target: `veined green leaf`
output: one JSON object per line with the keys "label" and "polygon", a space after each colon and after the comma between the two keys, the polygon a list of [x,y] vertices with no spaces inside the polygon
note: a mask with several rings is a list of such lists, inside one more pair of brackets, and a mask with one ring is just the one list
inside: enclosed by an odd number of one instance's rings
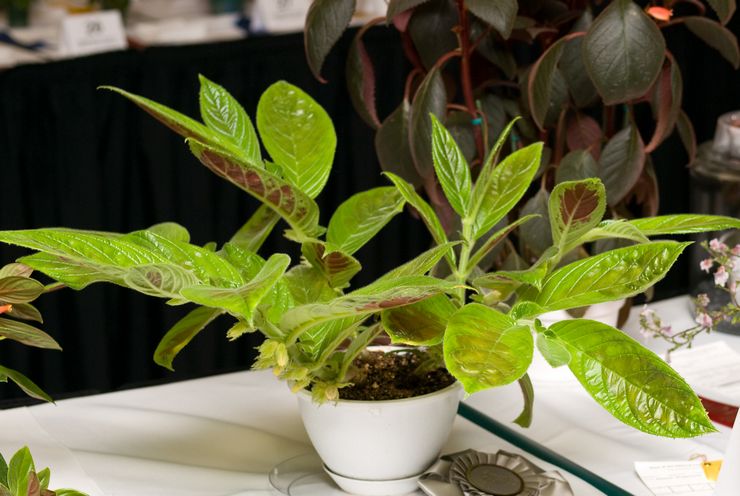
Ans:
{"label": "veined green leaf", "polygon": [[0,336],[19,342],[26,345],[46,349],[61,350],[59,344],[50,336],[39,329],[24,323],[4,318],[0,318]]}
{"label": "veined green leaf", "polygon": [[0,301],[6,303],[14,304],[19,303],[27,303],[34,300],[44,292],[44,285],[36,280],[21,276],[9,276],[0,279]]}
{"label": "veined green leaf", "polygon": [[600,322],[579,319],[559,322],[548,328],[562,344],[566,345],[571,355],[569,367],[589,394],[616,418],[633,427],[651,434],[669,437],[691,437],[716,431],[695,394],[682,378],[661,359],[622,332]]}
{"label": "veined green leaf", "polygon": [[545,279],[541,290],[534,301],[548,311],[573,308],[621,299],[641,293],[663,278],[680,254],[691,243],[680,243],[668,241],[657,241],[613,250],[571,263],[555,271]]}
{"label": "veined green leaf", "polygon": [[[47,467],[36,474],[38,478],[40,485],[42,491],[48,489],[49,484],[51,475],[50,469]],[[42,492],[41,496],[45,496]]]}
{"label": "veined green leaf", "polygon": [[254,278],[241,287],[235,288],[222,288],[210,286],[191,286],[181,290],[182,296],[195,303],[208,307],[225,309],[234,315],[243,318],[251,325],[254,317],[254,311],[257,306],[273,287],[286,270],[291,261],[288,255],[278,253],[272,255]]}
{"label": "veined green leaf", "polygon": [[392,344],[406,344],[420,346],[432,346],[442,342],[447,323],[451,316],[456,312],[457,308],[445,295],[440,294],[413,304],[398,308],[386,310],[381,313],[382,325],[391,338]]}
{"label": "veined green leaf", "polygon": [[144,231],[148,231],[174,242],[185,243],[190,243],[190,234],[186,228],[174,222],[162,222],[149,227]]}
{"label": "veined green leaf", "polygon": [[537,334],[536,341],[536,345],[541,354],[550,365],[555,368],[568,364],[571,360],[571,355],[566,346],[556,339],[552,331],[545,331],[545,332]]}
{"label": "veined green leaf", "polygon": [[73,489],[57,489],[53,492],[55,492],[55,496],[89,496],[85,493],[83,493]]}
{"label": "veined green leaf", "polygon": [[376,280],[379,281],[392,280],[398,277],[407,276],[425,275],[436,266],[440,259],[448,254],[452,251],[453,247],[461,242],[453,242],[434,247],[422,253],[413,259],[393,269]]}
{"label": "veined green leaf", "polygon": [[174,370],[172,364],[175,357],[195,336],[224,311],[220,309],[204,307],[198,307],[190,312],[176,323],[165,335],[160,341],[154,353],[154,360],[157,364],[170,370]]}
{"label": "veined green leaf", "polygon": [[252,280],[262,268],[265,264],[265,260],[261,256],[239,244],[228,242],[224,246],[221,255],[231,264],[240,271],[245,281]]}
{"label": "veined green leaf", "polygon": [[631,0],[614,0],[600,13],[591,26],[582,45],[586,68],[593,82],[607,105],[624,102],[641,97],[646,94],[656,79],[661,68],[665,52],[665,41],[655,22],[648,17],[638,5]]}
{"label": "veined green leaf", "polygon": [[202,283],[194,273],[182,267],[172,264],[148,264],[129,268],[124,275],[123,281],[126,286],[134,290],[150,296],[172,299],[171,304],[180,304],[188,302],[181,297],[180,292],[183,288]]}
{"label": "veined green leaf", "polygon": [[23,264],[19,263],[10,263],[0,268],[0,278],[3,278],[11,276],[30,277],[33,271],[33,269]]}
{"label": "veined green leaf", "polygon": [[364,319],[355,317],[349,317],[345,318],[323,322],[308,329],[300,335],[299,348],[313,362],[321,363],[327,354],[329,354],[346,339],[347,334],[353,332]]}
{"label": "veined green leaf", "polygon": [[377,234],[392,218],[402,211],[404,203],[403,197],[395,187],[389,186],[371,189],[354,195],[340,205],[334,213],[329,223],[326,238],[327,242],[336,246],[338,250],[350,255],[354,253]]}
{"label": "veined green leaf", "polygon": [[549,204],[549,216],[554,245],[558,246],[563,255],[576,246],[584,235],[601,221],[606,209],[606,194],[604,186],[599,179],[592,178],[579,181],[569,181],[557,184],[550,195]]}
{"label": "veined green leaf", "polygon": [[0,452],[0,486],[3,486],[7,488],[8,484],[7,478],[8,476],[8,469],[7,462]]}
{"label": "veined green leaf", "polygon": [[13,304],[11,309],[8,311],[8,315],[18,319],[27,320],[32,320],[43,324],[43,319],[41,314],[34,306],[29,303],[20,303],[18,304]]}
{"label": "veined green leaf", "polygon": [[519,150],[506,157],[492,172],[490,186],[483,194],[483,199],[474,223],[474,237],[477,239],[488,231],[506,215],[517,203],[527,190],[539,167],[542,150],[542,143],[535,143]]}
{"label": "veined green leaf", "polygon": [[646,236],[681,234],[688,234],[729,229],[736,229],[740,228],[740,220],[732,217],[695,214],[678,214],[674,215],[667,215],[626,221],[631,225],[635,227]]}
{"label": "veined green leaf", "polygon": [[8,472],[8,486],[14,496],[27,496],[29,487],[29,478],[35,471],[34,463],[29,448],[25,446],[14,454],[9,463]]}
{"label": "veined green leaf", "polygon": [[334,158],[337,140],[332,121],[323,108],[307,94],[298,88],[284,81],[279,81],[270,86],[260,98],[257,110],[257,125],[265,148],[276,163],[282,168],[283,176],[286,180],[311,198],[315,198],[324,187],[328,178]]}
{"label": "veined green leaf", "polygon": [[605,220],[598,224],[598,226],[590,230],[583,238],[584,243],[596,241],[600,239],[625,239],[641,243],[649,242],[648,238],[642,231],[632,224],[625,220]]}
{"label": "veined green leaf", "polygon": [[337,296],[336,292],[329,286],[325,277],[317,269],[308,265],[302,264],[293,267],[286,273],[284,279],[291,294],[296,304],[301,305],[309,303],[325,302]]}
{"label": "veined green leaf", "polygon": [[302,254],[306,259],[326,280],[332,288],[344,288],[349,286],[349,282],[361,269],[361,265],[358,260],[344,251],[332,249],[330,245],[317,240],[313,241],[304,242],[301,247]]}
{"label": "veined green leaf", "polygon": [[432,124],[432,155],[435,171],[446,197],[455,211],[462,217],[466,217],[470,209],[472,181],[469,166],[459,147],[450,133],[433,114],[429,114]]}
{"label": "veined green leaf", "polygon": [[101,86],[100,89],[110,90],[123,96],[134,103],[156,119],[176,133],[186,138],[193,138],[212,147],[221,149],[228,154],[238,157],[243,154],[242,150],[232,144],[230,140],[226,140],[220,135],[203,124],[189,117],[166,106],[141,96],[133,94],[118,88],[109,86]]}
{"label": "veined green leaf", "polygon": [[239,158],[250,165],[257,166],[263,166],[258,138],[250,118],[239,103],[221,86],[212,82],[203,76],[199,74],[200,86],[199,100],[201,116],[205,124],[213,131],[221,136],[223,140],[232,143],[234,147],[240,151]]}
{"label": "veined green leaf", "polygon": [[204,165],[219,176],[231,182],[268,206],[276,212],[300,235],[307,237],[315,236],[321,234],[322,229],[318,224],[318,207],[308,193],[265,170],[245,164],[241,164],[235,159],[224,154],[218,150],[193,140],[189,144],[192,152]]}
{"label": "veined green leaf", "polygon": [[529,328],[525,326],[518,326],[515,321],[504,314],[486,306],[474,303],[467,305],[454,314],[449,321],[444,336],[444,359],[447,370],[462,383],[467,393],[508,384],[522,377],[531,363],[534,343]]}
{"label": "veined green leaf", "polygon": [[280,327],[290,334],[289,340],[293,340],[310,328],[321,323],[333,320],[366,316],[383,310],[408,305],[445,292],[452,292],[458,288],[458,284],[424,276],[407,276],[389,280],[379,281],[326,303],[309,304],[298,306],[288,311],[283,317],[280,323]]}
{"label": "veined green leaf", "polygon": [[231,237],[230,242],[235,243],[248,250],[257,252],[272,231],[274,227],[280,219],[280,215],[267,205],[262,204],[239,230]]}
{"label": "veined green leaf", "polygon": [[0,377],[6,377],[12,381],[28,395],[37,399],[53,403],[53,399],[48,395],[29,379],[19,372],[5,367],[0,366]]}

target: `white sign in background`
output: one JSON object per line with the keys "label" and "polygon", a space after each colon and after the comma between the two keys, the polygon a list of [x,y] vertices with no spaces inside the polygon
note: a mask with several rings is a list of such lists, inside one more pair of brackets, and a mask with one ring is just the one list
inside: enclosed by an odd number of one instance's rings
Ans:
{"label": "white sign in background", "polygon": [[[251,14],[251,28],[255,31],[263,31],[271,33],[297,32],[303,30],[306,15],[313,0],[255,0]],[[375,17],[384,16],[386,11],[387,5],[385,0],[356,0],[356,11],[352,24],[361,24]]]}
{"label": "white sign in background", "polygon": [[98,12],[68,16],[63,19],[60,32],[60,51],[65,56],[78,56],[96,53],[126,49],[128,45],[121,15],[118,9]]}

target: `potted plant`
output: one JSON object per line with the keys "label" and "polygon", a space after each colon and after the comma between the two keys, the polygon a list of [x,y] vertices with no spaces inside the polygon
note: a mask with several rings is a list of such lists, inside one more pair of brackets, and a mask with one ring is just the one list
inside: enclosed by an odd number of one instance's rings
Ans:
{"label": "potted plant", "polygon": [[[442,193],[432,160],[430,112],[443,122],[458,141],[474,177],[481,173],[488,149],[512,118],[521,116],[503,147],[506,153],[535,142],[544,142],[542,161],[537,180],[515,211],[516,217],[538,212],[542,220],[527,224],[498,250],[496,267],[532,266],[552,243],[552,234],[546,221],[548,199],[557,183],[598,176],[605,185],[610,220],[658,214],[658,184],[650,155],[677,129],[692,162],[697,148],[691,121],[681,109],[683,90],[682,73],[668,47],[663,32],[685,28],[728,60],[736,69],[740,64],[740,51],[734,34],[725,27],[735,12],[735,2],[672,0],[654,3],[625,0],[604,1],[498,0],[389,0],[385,18],[373,19],[356,32],[346,60],[346,84],[358,115],[374,130],[377,156],[383,170],[393,172],[425,192],[449,236],[458,231],[454,210]],[[383,68],[363,44],[367,30],[384,28],[396,29],[410,66],[401,102],[389,116],[380,115],[374,99],[377,86],[383,85]],[[304,34],[308,66],[319,80],[324,59],[349,24],[357,0],[314,0],[306,19]],[[590,247],[591,254],[615,247],[615,243],[603,241]],[[588,255],[582,250],[574,250],[569,259]]]}
{"label": "potted plant", "polygon": [[28,447],[22,447],[10,459],[8,464],[0,453],[0,495],[5,496],[88,496],[84,493],[71,489],[62,489],[52,490],[48,488],[50,482],[51,474],[49,467],[37,472],[34,461]]}
{"label": "potted plant", "polygon": [[[515,123],[511,123],[488,153],[475,182],[462,151],[443,124],[432,116],[431,154],[441,186],[461,225],[459,240],[451,242],[433,208],[401,177],[387,172],[392,185],[355,194],[336,209],[326,228],[321,227],[314,198],[321,192],[331,168],[336,140],[330,117],[307,94],[286,82],[277,82],[265,91],[258,104],[255,129],[242,107],[221,87],[201,77],[201,123],[146,98],[115,89],[181,135],[201,163],[263,203],[227,244],[201,246],[191,243],[186,229],[171,222],[128,234],[59,229],[0,231],[0,241],[39,251],[20,261],[75,290],[96,282],[109,282],[167,300],[168,305],[198,304],[164,336],[155,352],[154,361],[170,369],[177,353],[212,320],[225,313],[235,320],[229,339],[257,330],[266,336],[254,368],[270,368],[298,393],[307,430],[333,478],[353,492],[407,493],[420,473],[437,456],[455,413],[460,384],[468,393],[520,381],[526,407],[516,422],[529,425],[534,394],[526,372],[536,348],[554,366],[568,366],[591,396],[622,422],[652,434],[675,437],[695,436],[715,430],[698,399],[685,382],[658,357],[612,326],[583,319],[543,326],[536,316],[547,311],[579,307],[639,294],[661,279],[688,243],[651,240],[647,237],[740,227],[737,218],[683,215],[605,222],[606,195],[603,183],[594,178],[558,183],[549,199],[547,221],[552,228],[554,244],[528,269],[486,272],[480,268],[493,249],[511,233],[539,217],[529,214],[489,234],[520,200],[540,166],[543,144],[531,144],[501,159],[500,153]],[[362,268],[353,254],[407,204],[419,212],[436,245],[364,287],[350,290],[351,279]],[[373,402],[346,398],[375,360],[366,350],[381,332],[408,349],[384,354],[392,363],[406,362],[424,385],[428,372],[450,376],[440,391],[410,399]],[[265,258],[256,254],[265,238],[281,218],[289,227],[284,236],[300,245],[302,260],[293,266],[288,255],[276,252]],[[575,245],[611,238],[624,239],[634,244],[558,266]],[[382,469],[383,455],[367,463],[379,443],[414,461],[400,473],[395,457]],[[356,431],[346,431],[335,419],[349,413],[383,418],[367,435],[369,423],[358,422]],[[390,445],[406,436],[394,429],[401,425],[437,436],[421,450],[414,438]],[[442,279],[426,275],[438,262],[448,266],[449,277]],[[428,421],[438,409],[446,426],[429,427]],[[383,390],[393,381],[370,377]],[[390,417],[407,405],[414,413]],[[260,154],[260,139],[271,159]]]}

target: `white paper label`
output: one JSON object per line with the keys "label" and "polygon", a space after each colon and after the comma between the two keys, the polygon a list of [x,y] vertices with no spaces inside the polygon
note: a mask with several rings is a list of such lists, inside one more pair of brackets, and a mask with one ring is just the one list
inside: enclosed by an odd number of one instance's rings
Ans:
{"label": "white paper label", "polygon": [[740,406],[740,354],[733,350],[723,340],[713,343],[674,352],[671,356],[671,365],[692,387],[698,394],[712,400],[735,406]]}
{"label": "white paper label", "polygon": [[667,461],[669,462],[635,462],[635,469],[642,480],[654,495],[659,496],[666,495],[679,496],[713,496],[714,484],[707,479],[700,461],[680,462]]}
{"label": "white paper label", "polygon": [[70,56],[75,56],[126,49],[127,45],[126,37],[120,12],[116,10],[106,11],[67,16],[62,20],[61,39],[61,47],[64,54]]}
{"label": "white paper label", "polygon": [[302,31],[307,13],[311,4],[311,0],[255,0],[254,9],[252,15],[252,27],[257,30],[262,30],[273,33],[296,31]]}

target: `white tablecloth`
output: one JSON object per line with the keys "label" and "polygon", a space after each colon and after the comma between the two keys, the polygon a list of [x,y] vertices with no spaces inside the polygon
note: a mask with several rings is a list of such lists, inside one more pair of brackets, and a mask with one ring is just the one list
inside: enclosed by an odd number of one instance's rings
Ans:
{"label": "white tablecloth", "polygon": [[[52,466],[52,488],[74,487],[95,496],[204,496],[271,495],[267,475],[272,466],[289,458],[311,451],[293,395],[268,372],[243,372],[165,385],[62,401],[57,404],[0,411],[0,452],[7,456],[25,444],[29,446],[40,467]],[[632,465],[635,460],[683,460],[693,453],[720,455],[730,429],[694,440],[668,440],[645,435],[620,424],[596,405],[563,370],[554,370],[537,362],[531,372],[536,392],[534,426],[522,432],[638,496],[650,494],[633,472]],[[459,416],[445,451],[452,452],[471,447],[491,452],[501,449],[527,454]],[[522,404],[518,389],[509,387],[477,394],[467,400],[469,404],[510,425]],[[564,473],[579,496],[602,494],[570,474]],[[673,305],[673,316],[683,299],[655,306]],[[534,458],[544,469],[553,467]],[[732,344],[740,349],[740,339],[734,338]]]}

